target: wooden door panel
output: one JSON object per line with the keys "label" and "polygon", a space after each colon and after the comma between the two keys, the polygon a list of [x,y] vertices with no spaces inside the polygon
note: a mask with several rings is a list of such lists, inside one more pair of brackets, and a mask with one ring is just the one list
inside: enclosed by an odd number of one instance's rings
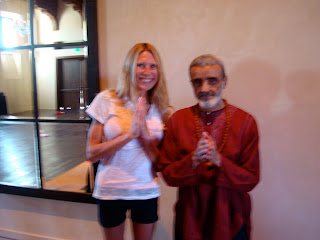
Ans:
{"label": "wooden door panel", "polygon": [[58,109],[61,107],[65,108],[78,109],[80,108],[80,91],[83,87],[83,82],[81,78],[83,70],[81,68],[83,64],[84,58],[70,58],[58,59],[58,75],[57,73],[58,79],[57,83],[58,85],[57,90],[58,98],[57,96],[58,102]]}

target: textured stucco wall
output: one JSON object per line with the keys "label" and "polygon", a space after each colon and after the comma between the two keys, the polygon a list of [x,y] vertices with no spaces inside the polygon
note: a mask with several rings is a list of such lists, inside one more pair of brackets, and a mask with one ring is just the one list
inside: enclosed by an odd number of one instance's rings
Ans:
{"label": "textured stucco wall", "polygon": [[[164,64],[164,68],[168,83],[171,103],[177,109],[189,106],[195,102],[188,77],[188,66],[193,58],[203,53],[215,53],[224,60],[228,76],[228,85],[226,89],[225,96],[230,102],[252,113],[257,119],[261,136],[261,182],[252,193],[253,199],[253,238],[261,240],[306,239],[311,240],[319,238],[320,209],[317,205],[320,201],[320,192],[318,188],[320,164],[318,160],[320,149],[317,145],[320,141],[320,129],[317,125],[320,121],[320,33],[319,29],[320,15],[320,2],[316,0],[297,0],[291,1],[279,0],[261,1],[245,0],[241,1],[231,0],[158,0],[99,0],[98,16],[101,84],[101,88],[114,87],[127,52],[136,42],[150,42],[159,50]],[[165,226],[166,232],[170,232],[173,222],[170,212],[174,208],[160,206],[161,219],[159,224]],[[176,195],[172,189],[164,188],[162,197],[173,205]]]}

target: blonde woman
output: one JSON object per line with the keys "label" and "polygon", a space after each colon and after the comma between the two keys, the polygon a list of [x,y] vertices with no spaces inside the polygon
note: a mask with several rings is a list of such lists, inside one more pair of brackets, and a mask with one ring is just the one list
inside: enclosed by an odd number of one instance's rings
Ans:
{"label": "blonde woman", "polygon": [[105,239],[112,240],[123,239],[124,225],[127,211],[130,211],[135,240],[151,240],[155,223],[158,219],[157,212],[157,203],[160,192],[158,178],[156,174],[155,164],[159,155],[159,148],[163,135],[163,131],[169,117],[170,111],[166,83],[159,54],[153,46],[147,43],[139,43],[131,48],[126,57],[116,90],[104,90],[97,95],[86,111],[93,119],[88,135],[87,150],[87,158],[92,162],[100,161],[97,171],[93,195],[98,201],[98,212],[100,224],[103,228]]}

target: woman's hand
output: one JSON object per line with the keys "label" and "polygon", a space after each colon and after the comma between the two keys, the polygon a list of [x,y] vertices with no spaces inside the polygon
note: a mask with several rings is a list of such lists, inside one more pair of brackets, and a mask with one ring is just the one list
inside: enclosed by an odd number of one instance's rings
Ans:
{"label": "woman's hand", "polygon": [[134,114],[133,122],[134,120],[136,125],[137,123],[138,135],[137,137],[143,138],[141,139],[145,140],[149,140],[150,137],[149,132],[147,126],[146,119],[148,107],[147,106],[147,102],[145,98],[141,97],[139,97],[136,107],[136,111]]}
{"label": "woman's hand", "polygon": [[130,129],[128,133],[128,135],[129,135],[131,139],[138,138],[140,135],[139,119],[139,115],[137,111],[135,111],[132,116],[132,120]]}
{"label": "woman's hand", "polygon": [[108,141],[103,140],[104,136],[103,127],[104,129],[104,125],[94,120],[93,121],[90,127],[88,135],[87,151],[87,157],[89,161],[95,162],[101,159],[111,155],[118,151],[120,149],[126,144],[135,138],[139,139],[142,144],[145,148],[150,158],[150,159],[154,159],[153,155],[157,155],[158,150],[153,147],[153,142],[150,141],[150,137],[147,128],[146,120],[147,110],[147,104],[145,98],[139,98],[136,107],[136,111],[133,113],[130,130],[128,132],[124,133],[113,139]]}
{"label": "woman's hand", "polygon": [[141,97],[137,100],[136,110],[133,116],[132,124],[132,128],[137,129],[137,137],[144,148],[147,154],[152,162],[156,162],[159,155],[159,151],[158,147],[159,141],[156,139],[151,139],[147,126],[147,114],[149,106],[145,98]]}

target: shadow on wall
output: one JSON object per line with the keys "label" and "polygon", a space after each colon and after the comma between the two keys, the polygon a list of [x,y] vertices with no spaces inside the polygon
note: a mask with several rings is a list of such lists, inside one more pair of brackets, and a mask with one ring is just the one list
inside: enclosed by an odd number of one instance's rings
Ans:
{"label": "shadow on wall", "polygon": [[253,233],[253,239],[267,240],[269,236],[264,239],[260,238],[267,232],[272,232],[271,229],[265,229],[271,226],[266,224],[263,215],[269,219],[273,218],[272,206],[275,196],[269,193],[274,191],[274,187],[277,183],[273,177],[269,178],[268,174],[272,174],[275,159],[272,155],[275,149],[275,141],[273,141],[274,135],[270,133],[269,125],[273,121],[271,113],[273,104],[281,90],[281,74],[279,69],[274,65],[259,59],[251,58],[247,58],[237,64],[228,71],[227,67],[228,81],[226,92],[226,98],[234,105],[247,111],[256,118],[259,130],[260,138],[260,167],[261,169],[260,182],[257,186],[251,193],[253,205],[252,217]]}
{"label": "shadow on wall", "polygon": [[288,95],[295,105],[305,104],[309,105],[311,104],[318,105],[320,101],[320,71],[316,72],[304,70],[298,70],[300,71],[293,72],[288,75],[285,80],[285,87],[287,91]]}
{"label": "shadow on wall", "polygon": [[[315,233],[320,233],[317,226],[320,209],[316,207],[320,199],[319,193],[309,190],[316,188],[320,163],[317,159],[320,154],[320,149],[317,145],[320,141],[320,129],[318,125],[320,121],[320,110],[319,106],[320,98],[320,72],[310,71],[303,69],[291,71],[287,74],[275,65],[256,59],[247,59],[233,67],[229,73],[229,80],[227,88],[227,99],[230,99],[230,103],[249,111],[257,120],[260,134],[261,176],[261,182],[253,191],[253,238],[262,240],[273,239],[314,239]],[[292,226],[297,226],[293,232]]]}
{"label": "shadow on wall", "polygon": [[227,92],[230,97],[238,107],[246,106],[253,114],[253,115],[257,115],[261,111],[271,110],[274,102],[281,89],[281,75],[279,69],[274,65],[258,59],[246,59],[241,62],[234,67],[228,73],[228,68],[227,71],[228,79]]}

